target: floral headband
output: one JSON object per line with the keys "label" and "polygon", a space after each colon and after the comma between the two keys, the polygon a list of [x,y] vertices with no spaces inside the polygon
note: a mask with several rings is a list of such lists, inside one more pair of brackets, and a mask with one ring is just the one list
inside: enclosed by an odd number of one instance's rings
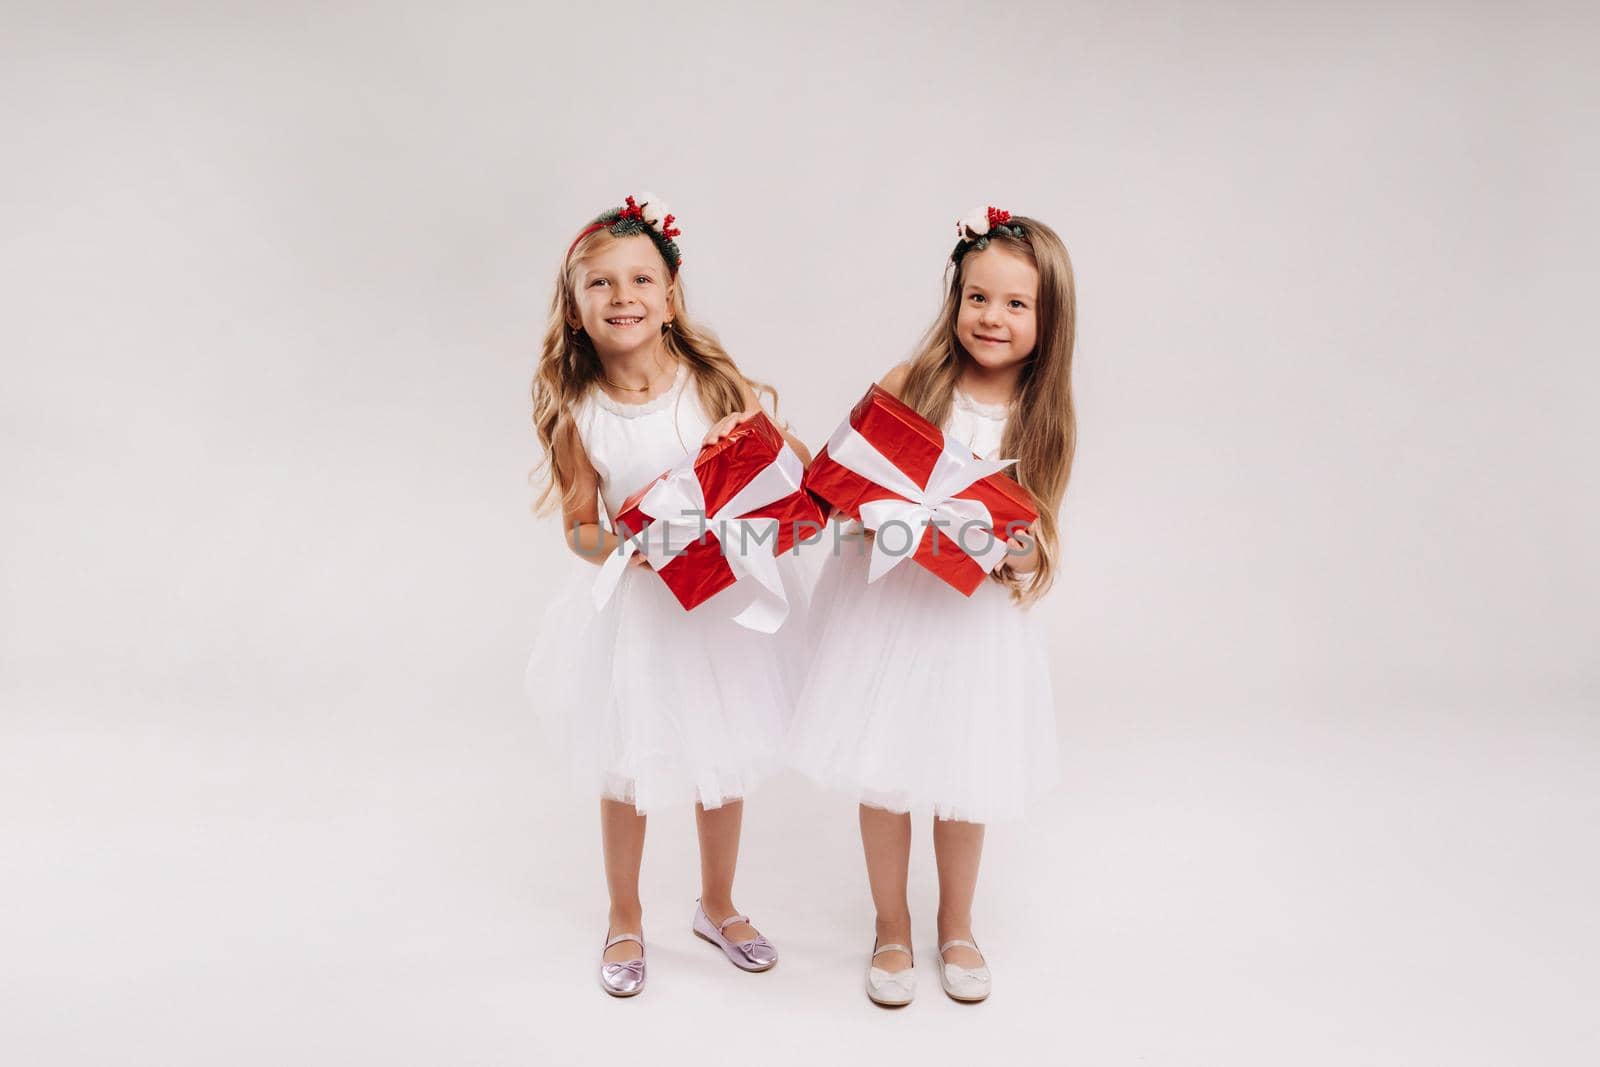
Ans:
{"label": "floral headband", "polygon": [[673,239],[682,232],[672,226],[676,218],[668,211],[664,202],[652,194],[646,192],[642,197],[642,203],[636,203],[634,196],[626,196],[624,206],[605,211],[580,232],[569,247],[567,254],[568,260],[578,242],[590,234],[606,228],[613,236],[622,237],[643,234],[651,238],[674,276],[682,262],[681,252]]}
{"label": "floral headband", "polygon": [[1002,235],[1025,240],[1025,232],[1021,224],[1010,224],[1011,214],[1007,211],[990,206],[974,208],[957,222],[958,243],[951,255],[951,260],[957,264],[969,252],[982,250],[988,246],[991,236]]}

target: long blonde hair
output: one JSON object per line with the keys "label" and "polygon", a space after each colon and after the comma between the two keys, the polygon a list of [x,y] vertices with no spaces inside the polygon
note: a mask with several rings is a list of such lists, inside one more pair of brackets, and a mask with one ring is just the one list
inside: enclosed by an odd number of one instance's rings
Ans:
{"label": "long blonde hair", "polygon": [[[1032,494],[1040,517],[1031,529],[1039,548],[1038,569],[1025,579],[1003,564],[992,576],[1011,589],[1013,599],[1024,606],[1038,600],[1053,582],[1057,564],[1059,539],[1057,515],[1068,483],[1076,446],[1076,416],[1071,387],[1071,370],[1075,336],[1075,285],[1070,256],[1058,235],[1041,221],[1013,215],[1009,224],[1022,227],[1024,238],[996,231],[989,236],[989,246],[1001,245],[1032,262],[1039,274],[1036,348],[1023,365],[1000,453],[1017,460],[1010,474]],[[954,263],[948,270],[948,291],[940,312],[910,360],[902,399],[935,425],[942,425],[950,412],[963,354],[956,331],[963,286],[963,267]]]}
{"label": "long blonde hair", "polygon": [[[584,502],[578,500],[573,475],[556,443],[576,443],[576,428],[571,411],[603,374],[600,360],[587,333],[569,326],[579,318],[574,288],[577,264],[586,256],[612,241],[634,239],[649,240],[643,234],[617,238],[603,227],[582,237],[571,249],[558,274],[542,350],[532,385],[533,420],[545,456],[533,475],[536,485],[542,475],[548,476],[534,503],[536,513],[547,513],[558,502],[564,510]],[[741,382],[747,382],[757,394],[770,396],[775,416],[778,395],[770,386],[743,378],[734,362],[711,331],[695,324],[687,313],[682,277],[672,276],[672,322],[662,336],[663,347],[672,356],[686,364],[694,378],[705,413],[714,421],[745,408]]]}

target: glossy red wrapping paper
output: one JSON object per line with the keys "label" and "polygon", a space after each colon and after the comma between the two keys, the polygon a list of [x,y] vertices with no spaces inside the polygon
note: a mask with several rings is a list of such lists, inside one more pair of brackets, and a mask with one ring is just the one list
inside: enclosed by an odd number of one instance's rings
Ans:
{"label": "glossy red wrapping paper", "polygon": [[[849,424],[918,485],[925,486],[946,443],[943,433],[909,406],[875,383],[849,413]],[[859,520],[862,503],[900,496],[832,460],[824,447],[806,473],[805,487],[820,503]],[[969,597],[984,582],[987,571],[959,547],[953,535],[931,525],[925,527],[912,557],[915,562]],[[1031,525],[1038,517],[1029,492],[1004,474],[990,474],[955,495],[984,504],[993,519],[993,532],[1000,538]]]}
{"label": "glossy red wrapping paper", "polygon": [[[764,412],[735,428],[728,436],[701,449],[694,462],[694,472],[705,496],[707,517],[715,515],[749,481],[775,461],[786,440]],[[737,580],[723,553],[715,532],[709,532],[657,572],[686,610],[696,607]],[[816,501],[802,489],[772,503],[739,517],[779,519],[775,555],[792,550],[797,538],[814,538],[825,519]],[[631,495],[623,504],[615,521],[619,534],[634,535],[649,526],[653,519],[638,508],[643,497],[664,474]]]}

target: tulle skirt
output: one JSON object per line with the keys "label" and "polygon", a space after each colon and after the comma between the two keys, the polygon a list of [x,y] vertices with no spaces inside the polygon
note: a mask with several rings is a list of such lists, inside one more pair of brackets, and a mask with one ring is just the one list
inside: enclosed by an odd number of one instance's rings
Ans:
{"label": "tulle skirt", "polygon": [[710,809],[743,796],[780,762],[782,742],[802,680],[809,566],[787,553],[778,559],[790,605],[789,617],[775,635],[757,633],[730,622],[749,598],[741,586],[727,588],[691,611],[685,611],[656,573],[628,565],[610,601],[597,612],[590,596],[600,568],[572,555],[568,574],[543,612],[527,667],[526,688],[545,725],[555,763],[564,765],[578,790],[633,803],[641,813],[664,806],[699,802]]}
{"label": "tulle skirt", "polygon": [[1053,786],[1058,774],[1057,730],[1042,621],[1013,602],[1006,587],[987,580],[969,599],[907,558],[872,585],[867,585],[868,545],[848,539],[822,565],[808,614],[808,675],[797,705],[787,744],[787,761],[821,785],[846,789],[865,804],[900,812],[929,806],[939,818],[985,823],[1021,817],[1027,802]]}

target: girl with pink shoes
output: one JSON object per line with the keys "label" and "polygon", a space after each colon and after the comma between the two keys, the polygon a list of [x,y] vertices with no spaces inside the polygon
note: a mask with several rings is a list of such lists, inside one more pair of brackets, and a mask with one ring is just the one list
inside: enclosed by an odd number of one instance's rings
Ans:
{"label": "girl with pink shoes", "polygon": [[[603,990],[619,998],[639,994],[646,982],[639,876],[648,810],[694,802],[701,857],[701,891],[691,928],[744,971],[764,971],[777,964],[777,949],[734,907],[732,892],[745,794],[779,762],[781,742],[800,682],[806,584],[791,553],[777,559],[790,616],[778,634],[758,632],[732,622],[736,585],[686,613],[640,554],[630,559],[608,600],[596,607],[596,569],[583,567],[546,611],[526,672],[529,693],[567,749],[580,787],[601,796],[601,834],[611,914],[598,971]],[[576,236],[560,269],[532,395],[535,423],[550,475],[539,504],[560,503],[568,546],[583,559],[601,566],[619,549],[614,521],[628,495],[760,410],[758,387],[776,404],[776,394],[747,380],[712,333],[694,324],[686,311],[674,219],[655,196],[646,195],[601,215]],[[810,455],[785,429],[785,438],[804,464]]]}

